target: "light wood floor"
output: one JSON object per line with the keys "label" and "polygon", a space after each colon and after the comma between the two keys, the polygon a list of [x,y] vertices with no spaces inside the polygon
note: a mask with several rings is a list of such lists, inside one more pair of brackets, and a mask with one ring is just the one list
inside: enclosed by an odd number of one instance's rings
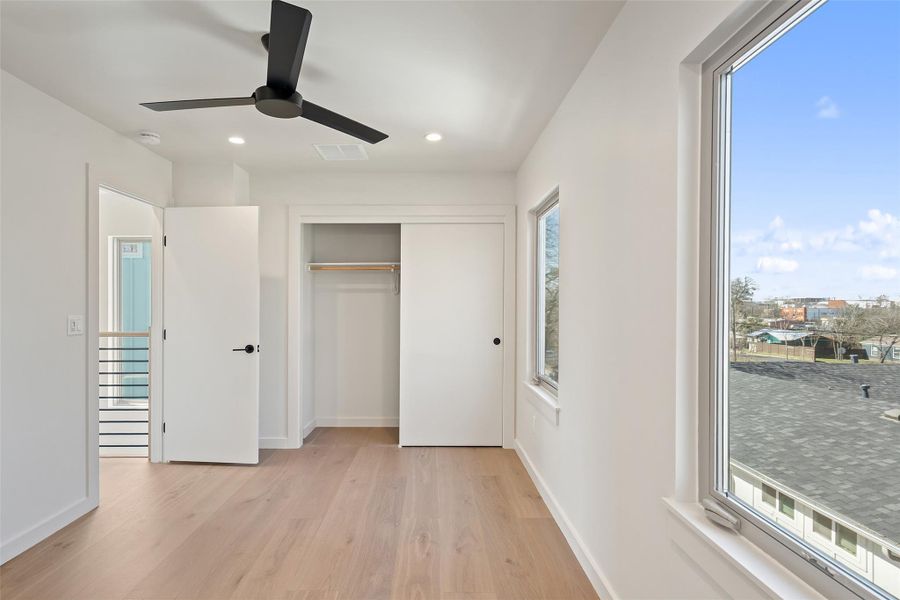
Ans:
{"label": "light wood floor", "polygon": [[596,598],[593,590],[514,451],[491,448],[397,448],[397,429],[316,429],[301,450],[262,451],[260,465],[249,467],[196,464],[153,465],[139,459],[105,459],[101,461],[101,507],[1,567],[0,594],[4,600],[123,599],[340,599],[413,598],[443,600],[556,599]]}

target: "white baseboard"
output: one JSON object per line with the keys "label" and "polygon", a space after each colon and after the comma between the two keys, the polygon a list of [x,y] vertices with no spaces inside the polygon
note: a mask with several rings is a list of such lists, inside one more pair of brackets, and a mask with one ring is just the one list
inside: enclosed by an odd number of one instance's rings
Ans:
{"label": "white baseboard", "polygon": [[320,427],[399,427],[399,417],[316,417],[315,422],[315,426]]}
{"label": "white baseboard", "polygon": [[259,449],[290,449],[298,447],[294,444],[291,444],[289,438],[285,437],[259,437]]}
{"label": "white baseboard", "polygon": [[516,439],[515,448],[518,455],[548,508],[594,588],[600,598],[615,600],[619,598],[614,592],[608,580],[595,560],[586,547],[581,537],[577,532],[561,507],[530,459],[527,453]]}
{"label": "white baseboard", "polygon": [[318,425],[316,419],[313,419],[303,427],[302,435],[302,439],[305,440],[312,432]]}
{"label": "white baseboard", "polygon": [[0,547],[0,564],[4,563],[30,548],[97,507],[97,503],[90,498],[84,497],[26,531],[9,540],[5,540]]}

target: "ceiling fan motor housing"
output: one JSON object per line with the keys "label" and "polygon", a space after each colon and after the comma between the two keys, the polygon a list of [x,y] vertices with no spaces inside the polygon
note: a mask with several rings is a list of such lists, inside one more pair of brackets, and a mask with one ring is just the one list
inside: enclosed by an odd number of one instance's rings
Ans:
{"label": "ceiling fan motor housing", "polygon": [[262,86],[257,88],[253,95],[255,99],[255,107],[261,112],[269,116],[287,119],[301,116],[302,112],[302,97],[297,91],[284,92],[268,86]]}

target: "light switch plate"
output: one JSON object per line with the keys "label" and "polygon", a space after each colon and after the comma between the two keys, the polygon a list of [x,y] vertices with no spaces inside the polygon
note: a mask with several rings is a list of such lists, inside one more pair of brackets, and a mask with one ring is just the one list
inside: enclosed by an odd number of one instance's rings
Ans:
{"label": "light switch plate", "polygon": [[84,335],[84,315],[68,315],[67,320],[67,335],[72,336]]}

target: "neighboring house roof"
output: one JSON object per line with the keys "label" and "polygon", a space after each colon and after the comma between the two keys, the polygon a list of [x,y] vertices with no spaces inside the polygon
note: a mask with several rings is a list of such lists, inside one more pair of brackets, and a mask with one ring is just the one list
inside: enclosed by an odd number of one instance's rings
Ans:
{"label": "neighboring house roof", "polygon": [[892,334],[893,335],[885,335],[882,339],[876,338],[870,338],[862,341],[861,344],[878,346],[880,345],[887,346],[891,345],[892,340],[896,337],[900,342],[900,336],[896,336]]}
{"label": "neighboring house roof", "polygon": [[748,337],[754,337],[758,338],[767,336],[778,340],[782,342],[794,341],[806,338],[812,335],[821,335],[811,331],[795,330],[773,329],[765,328],[760,330],[747,334]]}
{"label": "neighboring house roof", "polygon": [[[881,417],[886,410],[900,407],[900,367],[893,365],[866,365],[809,363],[792,362],[732,363],[730,371],[730,432],[731,458],[801,494],[810,503],[840,514],[859,528],[900,544],[900,423]],[[861,397],[861,384],[870,384],[869,399]]]}

